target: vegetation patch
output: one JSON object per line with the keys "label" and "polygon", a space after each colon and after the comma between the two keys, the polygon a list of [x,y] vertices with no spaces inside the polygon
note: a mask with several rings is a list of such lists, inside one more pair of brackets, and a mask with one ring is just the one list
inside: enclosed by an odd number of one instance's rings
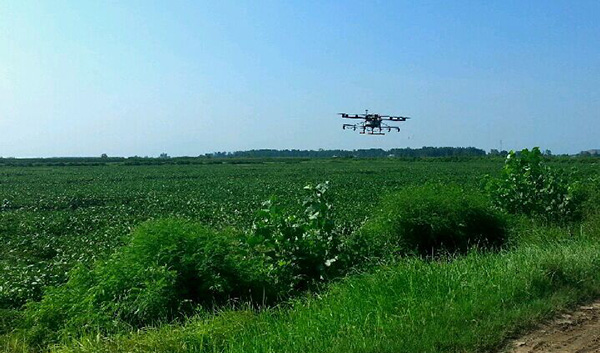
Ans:
{"label": "vegetation patch", "polygon": [[170,322],[202,310],[206,311],[235,301],[263,305],[287,298],[310,286],[334,276],[334,270],[340,273],[345,269],[333,265],[339,256],[339,243],[331,215],[331,205],[328,200],[328,183],[305,187],[304,212],[299,215],[285,212],[270,199],[257,214],[252,230],[244,233],[228,229],[217,231],[189,221],[170,219],[147,222],[134,231],[128,243],[109,258],[89,266],[79,266],[70,272],[69,279],[64,285],[48,289],[40,302],[30,302],[24,312],[23,335],[28,342],[42,346],[51,342],[92,332],[107,334]]}
{"label": "vegetation patch", "polygon": [[578,183],[570,180],[564,172],[551,168],[545,164],[540,149],[536,147],[531,150],[525,149],[516,154],[513,150],[509,153],[500,177],[488,179],[486,189],[497,207],[513,214],[521,214],[538,218],[551,223],[564,223],[581,219],[582,211],[579,207],[585,197]]}
{"label": "vegetation patch", "polygon": [[465,190],[461,187],[449,185],[431,185],[427,186],[406,188],[385,198],[382,206],[349,240],[347,246],[357,259],[364,257],[365,261],[374,259],[407,254],[434,255],[444,252],[466,251],[471,247],[487,248],[502,246],[506,236],[506,222],[502,214],[491,209],[489,202],[483,195]]}
{"label": "vegetation patch", "polygon": [[167,325],[147,331],[97,340],[92,335],[73,341],[57,350],[64,353],[87,352],[309,352],[481,352],[497,349],[508,338],[560,310],[571,306],[580,301],[600,294],[600,247],[597,242],[578,240],[567,243],[528,246],[508,252],[482,254],[475,251],[450,262],[407,259],[393,266],[383,267],[371,273],[353,277],[332,286],[324,293],[294,302],[291,308],[281,307],[256,312],[249,310],[227,311],[212,318],[194,317],[184,325]]}
{"label": "vegetation patch", "polygon": [[25,336],[30,343],[41,344],[54,341],[61,338],[93,331],[105,334],[164,322],[198,310],[198,306],[211,306],[215,303],[223,303],[232,298],[251,300],[260,296],[266,286],[261,276],[260,268],[244,250],[240,234],[231,230],[215,231],[194,223],[177,220],[161,220],[147,223],[136,229],[127,245],[105,261],[98,262],[92,267],[81,266],[70,272],[69,279],[64,285],[48,289],[41,301],[28,303],[24,318]]}
{"label": "vegetation patch", "polygon": [[[243,167],[227,165],[139,167],[103,166],[65,170],[6,169],[1,181],[11,185],[1,197],[0,230],[6,246],[0,249],[0,351],[160,352],[327,351],[481,351],[495,348],[510,334],[559,309],[599,293],[598,272],[600,264],[597,165],[585,164],[576,184],[565,173],[549,168],[535,150],[511,154],[500,178],[486,178],[487,195],[477,191],[482,176],[494,172],[499,161],[474,160],[467,163],[337,160],[290,164],[284,168],[266,163]],[[502,197],[533,191],[544,194],[530,210],[513,208]],[[327,184],[309,184],[324,177],[334,179],[335,189]],[[382,199],[369,196],[374,189],[385,195]],[[541,207],[555,207],[545,216]]]}

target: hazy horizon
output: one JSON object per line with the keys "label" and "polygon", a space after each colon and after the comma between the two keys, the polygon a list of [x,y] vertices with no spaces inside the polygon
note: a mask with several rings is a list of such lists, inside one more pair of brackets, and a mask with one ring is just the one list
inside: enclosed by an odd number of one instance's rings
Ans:
{"label": "hazy horizon", "polygon": [[[138,1],[107,3],[63,1],[59,2],[8,1],[0,2],[0,157],[101,156],[156,156],[164,152],[172,156],[196,156],[211,152],[259,149],[307,149],[419,148],[423,146],[454,146],[509,150],[537,146],[559,154],[599,148],[600,76],[600,1],[459,2],[307,2],[247,1],[198,3],[191,1],[155,2]],[[343,129],[339,112],[362,113],[366,109],[374,113],[409,116],[414,118],[400,125],[401,132],[378,136],[363,136]]]}

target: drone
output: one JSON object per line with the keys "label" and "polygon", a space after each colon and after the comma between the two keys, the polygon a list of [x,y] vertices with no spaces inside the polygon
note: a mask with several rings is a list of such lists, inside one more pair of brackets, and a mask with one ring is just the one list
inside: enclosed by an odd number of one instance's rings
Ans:
{"label": "drone", "polygon": [[399,132],[400,128],[396,126],[390,126],[382,121],[399,122],[406,121],[409,117],[369,114],[367,109],[364,114],[353,114],[339,113],[342,118],[351,119],[361,119],[365,121],[354,124],[343,124],[343,130],[350,129],[354,131],[359,130],[359,134],[378,135],[385,135],[384,131],[390,132],[393,131]]}

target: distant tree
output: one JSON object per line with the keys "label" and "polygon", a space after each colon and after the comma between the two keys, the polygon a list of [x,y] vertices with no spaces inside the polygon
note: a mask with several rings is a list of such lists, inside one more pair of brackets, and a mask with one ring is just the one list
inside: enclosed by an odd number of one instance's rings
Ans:
{"label": "distant tree", "polygon": [[108,157],[109,156],[105,153],[101,154],[101,156],[102,159],[107,159]]}
{"label": "distant tree", "polygon": [[552,154],[551,150],[547,149],[544,151],[544,156],[552,156]]}
{"label": "distant tree", "polygon": [[159,157],[159,158],[163,159],[167,159],[171,157],[166,153],[161,153]]}

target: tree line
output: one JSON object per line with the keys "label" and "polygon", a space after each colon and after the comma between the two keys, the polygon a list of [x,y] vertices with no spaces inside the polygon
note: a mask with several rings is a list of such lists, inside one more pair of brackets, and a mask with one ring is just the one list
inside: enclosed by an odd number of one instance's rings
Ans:
{"label": "tree line", "polygon": [[396,148],[387,150],[378,148],[367,149],[345,150],[337,149],[327,150],[323,149],[313,150],[285,149],[281,150],[275,149],[259,149],[244,151],[207,153],[204,157],[225,158],[258,158],[281,157],[300,157],[317,158],[354,157],[358,158],[381,157],[411,157],[415,158],[428,157],[458,157],[481,156],[486,156],[486,151],[473,147],[424,147],[416,149],[406,148]]}

